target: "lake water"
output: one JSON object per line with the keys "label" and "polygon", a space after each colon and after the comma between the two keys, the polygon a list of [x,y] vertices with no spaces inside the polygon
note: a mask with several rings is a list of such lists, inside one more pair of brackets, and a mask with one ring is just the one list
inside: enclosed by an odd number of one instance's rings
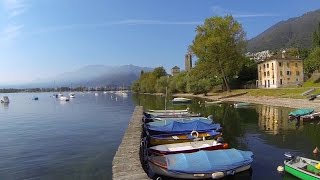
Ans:
{"label": "lake water", "polygon": [[[7,106],[0,103],[0,179],[9,180],[14,179],[94,179],[111,179],[112,160],[128,124],[135,105],[142,105],[147,109],[164,109],[164,98],[157,96],[137,96],[131,95],[127,98],[116,97],[115,95],[100,93],[98,97],[91,93],[77,93],[76,98],[68,102],[61,102],[51,97],[52,93],[18,93],[16,94],[7,94],[12,102]],[[277,166],[282,164],[284,152],[293,152],[314,159],[320,159],[311,152],[316,146],[320,146],[320,125],[312,124],[303,124],[298,126],[294,123],[287,122],[287,114],[292,109],[258,105],[242,109],[236,109],[227,103],[220,106],[205,106],[202,99],[194,99],[192,105],[185,105],[175,106],[169,103],[167,108],[174,109],[184,109],[188,107],[194,112],[200,113],[205,116],[213,115],[216,121],[221,123],[224,127],[224,139],[229,143],[231,147],[253,151],[254,159],[252,175],[243,177],[246,179],[296,179],[290,175],[280,175],[276,170]],[[38,101],[31,100],[34,95],[39,97]]]}

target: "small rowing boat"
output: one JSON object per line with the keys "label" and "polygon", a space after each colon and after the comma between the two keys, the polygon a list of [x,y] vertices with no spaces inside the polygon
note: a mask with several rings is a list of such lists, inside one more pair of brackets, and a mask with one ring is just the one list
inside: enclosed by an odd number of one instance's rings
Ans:
{"label": "small rowing boat", "polygon": [[286,154],[287,159],[284,161],[285,167],[285,171],[301,179],[306,180],[319,180],[320,178],[320,161],[318,161],[302,157],[296,156],[298,157],[295,157],[289,154]]}

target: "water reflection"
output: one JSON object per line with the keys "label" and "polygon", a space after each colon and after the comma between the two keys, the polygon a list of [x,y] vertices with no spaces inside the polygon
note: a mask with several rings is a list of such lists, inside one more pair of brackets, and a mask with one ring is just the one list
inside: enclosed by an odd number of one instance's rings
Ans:
{"label": "water reflection", "polygon": [[300,124],[295,123],[297,122],[292,122],[288,121],[288,115],[291,110],[292,109],[272,106],[260,105],[256,105],[256,110],[259,116],[259,118],[258,122],[259,128],[267,133],[276,135],[277,134],[281,133],[281,131],[292,130],[296,130],[299,126]]}

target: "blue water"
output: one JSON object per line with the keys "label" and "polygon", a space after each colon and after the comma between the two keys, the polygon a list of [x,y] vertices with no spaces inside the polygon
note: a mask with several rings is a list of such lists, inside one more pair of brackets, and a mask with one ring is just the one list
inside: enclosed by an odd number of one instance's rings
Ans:
{"label": "blue water", "polygon": [[[52,93],[19,93],[15,94],[8,94],[10,101],[9,105],[0,104],[0,179],[10,180],[17,179],[111,179],[112,175],[111,170],[111,162],[121,140],[134,108],[131,98],[121,98],[101,93],[97,97],[92,93],[76,94],[76,98],[72,99],[68,102],[61,102],[51,97]],[[38,101],[31,100],[34,95],[39,97]]]}

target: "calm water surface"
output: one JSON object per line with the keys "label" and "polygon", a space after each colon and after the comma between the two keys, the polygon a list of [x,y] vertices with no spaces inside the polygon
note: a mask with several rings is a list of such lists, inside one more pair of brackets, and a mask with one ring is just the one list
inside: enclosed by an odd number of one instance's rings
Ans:
{"label": "calm water surface", "polygon": [[[106,95],[101,93],[97,97],[92,93],[76,94],[76,98],[68,102],[61,102],[51,97],[52,93],[43,93],[31,94],[20,93],[16,94],[7,94],[12,102],[7,106],[0,103],[0,179],[6,180],[17,179],[107,179],[111,179],[111,163],[114,155],[120,142],[134,108],[133,104],[130,97],[125,99],[119,97],[115,100],[115,94],[111,100],[111,95]],[[39,96],[39,101],[32,100],[33,95]]]}
{"label": "calm water surface", "polygon": [[[7,94],[12,102],[7,106],[0,104],[0,179],[42,179],[111,179],[111,163],[126,128],[129,120],[136,104],[142,105],[147,109],[164,109],[164,98],[156,96],[130,96],[126,98],[117,97],[113,95],[100,93],[98,97],[91,93],[77,93],[76,98],[68,102],[61,102],[51,97],[52,93],[20,93],[18,94]],[[316,146],[320,146],[320,125],[312,124],[304,124],[298,125],[294,122],[288,122],[287,115],[291,109],[277,107],[258,105],[243,109],[235,109],[228,103],[218,106],[205,106],[203,100],[195,99],[191,105],[172,106],[169,102],[168,109],[184,109],[188,107],[194,112],[201,113],[205,116],[213,115],[216,121],[224,125],[224,137],[231,147],[253,151],[255,156],[253,166],[252,175],[242,176],[242,179],[296,179],[290,175],[279,175],[276,170],[277,166],[282,164],[284,152],[290,151],[314,159],[320,159],[311,152]],[[34,95],[39,96],[39,101],[31,100]]]}

